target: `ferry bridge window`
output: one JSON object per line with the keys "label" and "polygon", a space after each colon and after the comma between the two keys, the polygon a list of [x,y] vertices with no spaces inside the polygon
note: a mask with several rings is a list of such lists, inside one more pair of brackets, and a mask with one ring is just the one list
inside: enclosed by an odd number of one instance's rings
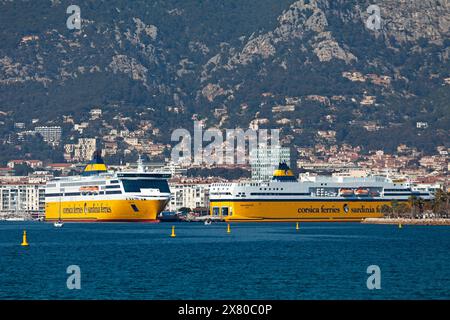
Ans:
{"label": "ferry bridge window", "polygon": [[219,207],[213,207],[213,216],[218,216],[219,214]]}
{"label": "ferry bridge window", "polygon": [[170,191],[168,184],[166,180],[122,180],[125,192],[140,192],[142,188],[143,189],[158,189],[161,191],[159,192],[169,193]]}
{"label": "ferry bridge window", "polygon": [[229,212],[228,214],[229,211],[229,208],[227,207],[222,207],[222,216],[228,216]]}

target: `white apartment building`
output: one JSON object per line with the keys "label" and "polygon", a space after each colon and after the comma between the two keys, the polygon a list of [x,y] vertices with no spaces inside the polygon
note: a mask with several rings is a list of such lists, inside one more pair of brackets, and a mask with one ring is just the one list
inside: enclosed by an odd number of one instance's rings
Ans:
{"label": "white apartment building", "polygon": [[68,161],[74,161],[85,162],[90,161],[97,147],[95,138],[80,138],[77,144],[67,144],[64,146],[65,150],[64,158]]}
{"label": "white apartment building", "polygon": [[145,164],[146,169],[150,171],[161,172],[170,172],[172,178],[173,177],[177,177],[186,176],[187,172],[187,168],[182,168],[181,165],[175,163],[171,161],[167,163],[149,163]]}
{"label": "white apartment building", "polygon": [[80,138],[78,142],[77,148],[75,149],[74,154],[74,158],[80,161],[84,162],[89,161],[91,160],[93,155],[96,150],[96,139],[94,138]]}
{"label": "white apartment building", "polygon": [[286,162],[287,165],[290,166],[290,148],[286,147],[259,147],[256,149],[251,150],[250,155],[251,177],[253,181],[266,181],[272,179],[274,170],[280,162]]}
{"label": "white apartment building", "polygon": [[91,118],[89,119],[93,120],[98,119],[102,116],[102,109],[96,108],[95,109],[91,109],[89,113],[90,113]]}
{"label": "white apartment building", "polygon": [[4,184],[0,185],[0,216],[4,217],[11,216],[19,218],[40,217],[44,215],[45,207],[45,184],[22,184]]}
{"label": "white apartment building", "polygon": [[54,126],[50,127],[44,126],[40,126],[42,127],[36,127],[34,131],[42,136],[44,141],[50,144],[55,144],[55,145],[59,144],[59,143],[61,139],[62,130],[60,126]]}
{"label": "white apartment building", "polygon": [[171,197],[170,201],[165,210],[172,211],[177,211],[183,207],[192,209],[197,208],[207,208],[209,205],[209,184],[181,184],[169,184],[171,193]]}

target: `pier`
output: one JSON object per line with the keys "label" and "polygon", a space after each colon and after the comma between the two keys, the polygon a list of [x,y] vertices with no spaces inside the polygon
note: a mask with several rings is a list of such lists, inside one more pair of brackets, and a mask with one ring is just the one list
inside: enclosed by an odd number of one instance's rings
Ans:
{"label": "pier", "polygon": [[407,225],[425,225],[429,226],[434,225],[445,225],[450,226],[450,219],[446,218],[423,219],[400,218],[367,218],[363,220],[362,219],[361,223],[368,224],[372,224]]}

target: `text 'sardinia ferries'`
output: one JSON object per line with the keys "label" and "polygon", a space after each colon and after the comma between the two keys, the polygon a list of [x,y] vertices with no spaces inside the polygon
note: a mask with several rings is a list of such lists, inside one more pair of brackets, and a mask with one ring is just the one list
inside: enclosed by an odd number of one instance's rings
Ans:
{"label": "text 'sardinia ferries'", "polygon": [[46,220],[51,221],[59,220],[68,221],[105,222],[148,222],[157,221],[157,216],[164,208],[170,199],[170,192],[167,180],[171,175],[167,173],[154,173],[144,172],[141,160],[138,164],[138,170],[134,172],[124,172],[110,173],[97,151],[93,159],[85,168],[81,176],[58,178],[47,183],[45,193],[45,214]]}
{"label": "text 'sardinia ferries'", "polygon": [[223,183],[213,184],[210,191],[210,215],[219,216],[229,221],[358,221],[370,217],[383,217],[382,209],[384,205],[390,206],[393,200],[402,201],[408,201],[411,196],[419,197],[428,201],[434,197],[430,190],[419,190],[406,182],[395,182],[385,177],[352,178],[348,177],[308,177],[298,181],[289,167],[285,163],[281,163],[275,171],[272,180],[268,182],[255,182]]}

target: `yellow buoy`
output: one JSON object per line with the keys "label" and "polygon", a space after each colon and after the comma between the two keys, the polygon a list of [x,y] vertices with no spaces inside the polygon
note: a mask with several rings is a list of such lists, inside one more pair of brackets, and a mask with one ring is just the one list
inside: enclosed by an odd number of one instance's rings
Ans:
{"label": "yellow buoy", "polygon": [[27,243],[27,238],[26,231],[24,231],[23,234],[23,239],[21,245],[22,246],[29,246],[28,241]]}
{"label": "yellow buoy", "polygon": [[171,237],[176,237],[175,230],[175,226],[172,226],[172,230]]}
{"label": "yellow buoy", "polygon": [[297,230],[301,229],[299,227],[299,222],[297,222],[296,225],[296,230]]}
{"label": "yellow buoy", "polygon": [[229,222],[227,225],[227,233],[231,233],[231,230]]}

